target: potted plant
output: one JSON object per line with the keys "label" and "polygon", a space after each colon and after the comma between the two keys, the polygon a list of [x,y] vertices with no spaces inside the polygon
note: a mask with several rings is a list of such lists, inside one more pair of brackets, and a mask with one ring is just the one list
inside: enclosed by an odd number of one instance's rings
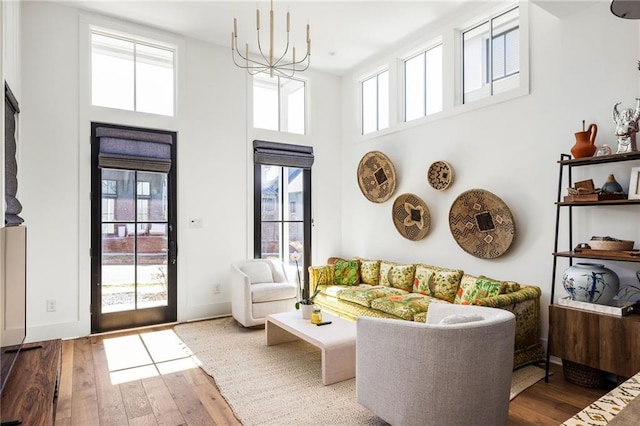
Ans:
{"label": "potted plant", "polygon": [[300,273],[298,263],[299,258],[300,260],[300,253],[291,253],[290,258],[296,263],[297,283],[299,287],[301,296],[300,300],[295,303],[295,310],[302,309],[302,313],[303,319],[311,319],[311,314],[314,308],[314,304],[313,300],[316,297],[320,290],[318,288],[310,297],[307,290],[301,284]]}
{"label": "potted plant", "polygon": [[321,289],[316,289],[314,293],[310,297],[305,297],[306,292],[304,288],[301,288],[302,297],[295,305],[296,309],[302,309],[302,313],[303,319],[311,319],[311,314],[314,308],[314,304],[313,300],[317,295]]}

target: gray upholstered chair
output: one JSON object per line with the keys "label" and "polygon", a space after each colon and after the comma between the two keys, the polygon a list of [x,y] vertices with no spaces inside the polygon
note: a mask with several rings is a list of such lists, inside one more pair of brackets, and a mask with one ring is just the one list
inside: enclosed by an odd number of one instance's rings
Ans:
{"label": "gray upholstered chair", "polygon": [[357,319],[356,388],[357,401],[385,421],[395,426],[410,425],[506,425],[508,416],[514,347],[515,317],[511,312],[494,308],[448,304],[430,304],[426,324],[400,320],[363,317]]}
{"label": "gray upholstered chair", "polygon": [[232,263],[230,281],[232,301],[232,316],[245,327],[249,327],[264,324],[266,316],[270,314],[294,310],[298,292],[298,287],[295,282],[289,281],[284,268],[282,262],[263,259],[251,259]]}

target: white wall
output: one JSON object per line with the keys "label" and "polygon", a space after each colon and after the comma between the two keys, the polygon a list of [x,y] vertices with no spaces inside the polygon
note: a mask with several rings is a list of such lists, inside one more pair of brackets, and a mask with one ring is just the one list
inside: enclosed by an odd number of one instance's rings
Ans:
{"label": "white wall", "polygon": [[[620,100],[625,107],[634,107],[638,89],[638,71],[636,67],[639,48],[638,22],[616,18],[610,13],[608,0],[580,6],[568,17],[560,19],[534,4],[530,5],[530,95],[499,104],[433,121],[417,126],[401,126],[383,135],[364,138],[357,136],[357,96],[351,89],[343,91],[343,195],[342,255],[393,260],[403,262],[420,262],[463,269],[467,273],[517,281],[542,288],[543,338],[546,338],[547,310],[551,289],[558,169],[557,161],[561,153],[569,153],[583,119],[600,127],[595,143],[616,146],[611,111],[614,104]],[[516,223],[516,239],[506,255],[493,260],[484,260],[469,255],[458,246],[450,233],[448,218],[450,206],[459,194],[471,188],[481,188],[496,194],[509,206]],[[640,217],[632,207],[582,210],[574,209],[576,225],[575,242],[587,241],[592,235],[606,235],[637,240],[636,248],[640,246]],[[358,164],[363,155],[370,150],[380,150],[389,156],[396,168],[398,183],[394,197],[382,204],[371,203],[360,193],[355,176]],[[416,193],[428,204],[432,221],[431,228],[425,239],[415,242],[402,238],[392,223],[391,210],[395,197],[406,192]],[[455,181],[449,189],[439,193],[426,183],[426,169],[435,160],[447,160],[455,171]],[[601,166],[584,172],[600,187],[609,173],[614,173],[624,188],[628,188],[630,164]],[[378,57],[343,79],[344,87],[354,87],[358,77],[394,57]],[[621,277],[622,282],[637,283],[633,265],[622,262],[604,262],[611,264]],[[556,296],[564,296],[566,292],[556,279]],[[558,261],[559,273],[569,265],[565,258]]]}
{"label": "white wall", "polygon": [[[228,49],[166,33],[180,44],[178,75],[178,117],[174,120],[164,121],[146,117],[133,119],[130,114],[87,107],[87,68],[84,60],[86,43],[82,27],[96,17],[62,5],[44,2],[26,2],[22,8],[23,100],[22,199],[25,219],[30,228],[28,279],[29,341],[84,335],[90,332],[89,197],[89,121],[96,120],[125,124],[169,128],[178,132],[178,321],[230,314],[229,266],[232,261],[251,256],[252,176],[252,141],[254,137],[271,140],[313,145],[316,154],[312,190],[317,222],[339,233],[340,203],[334,199],[341,186],[340,173],[335,172],[333,153],[339,151],[340,108],[336,107],[341,82],[335,77],[319,74],[312,75],[310,111],[322,111],[312,117],[310,135],[301,139],[285,140],[281,137],[250,132],[247,128],[247,75],[231,64]],[[339,238],[334,234],[320,234],[316,229],[313,234],[314,264],[339,248]],[[119,25],[151,34],[154,30],[119,21]],[[46,299],[57,299],[57,312],[46,312]],[[192,218],[202,219],[203,228],[191,228],[187,225]],[[221,284],[221,294],[213,294],[214,284]],[[335,206],[329,212],[318,207],[326,205]]]}

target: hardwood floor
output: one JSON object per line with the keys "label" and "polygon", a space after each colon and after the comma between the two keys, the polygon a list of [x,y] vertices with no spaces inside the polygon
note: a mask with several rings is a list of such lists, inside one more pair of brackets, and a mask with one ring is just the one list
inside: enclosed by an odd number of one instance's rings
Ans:
{"label": "hardwood floor", "polygon": [[[172,330],[172,326],[164,326],[62,341],[62,371],[55,425],[133,425],[241,425],[219,393],[212,379],[193,363]],[[606,393],[609,389],[591,389],[565,382],[560,365],[552,365],[553,374],[547,384],[542,380],[516,397],[510,404],[509,425],[558,425]]]}

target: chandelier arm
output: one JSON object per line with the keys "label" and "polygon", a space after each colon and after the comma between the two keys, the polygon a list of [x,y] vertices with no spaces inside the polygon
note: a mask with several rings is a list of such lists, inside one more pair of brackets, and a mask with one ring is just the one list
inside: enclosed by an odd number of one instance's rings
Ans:
{"label": "chandelier arm", "polygon": [[234,54],[232,51],[232,57],[235,65],[241,68],[246,69],[250,69],[255,67],[253,65],[249,66],[245,64],[241,64],[236,61],[235,55],[237,54],[244,62],[248,62],[262,68],[268,69],[269,67],[268,65],[250,58],[248,58],[243,55],[236,50]]}

